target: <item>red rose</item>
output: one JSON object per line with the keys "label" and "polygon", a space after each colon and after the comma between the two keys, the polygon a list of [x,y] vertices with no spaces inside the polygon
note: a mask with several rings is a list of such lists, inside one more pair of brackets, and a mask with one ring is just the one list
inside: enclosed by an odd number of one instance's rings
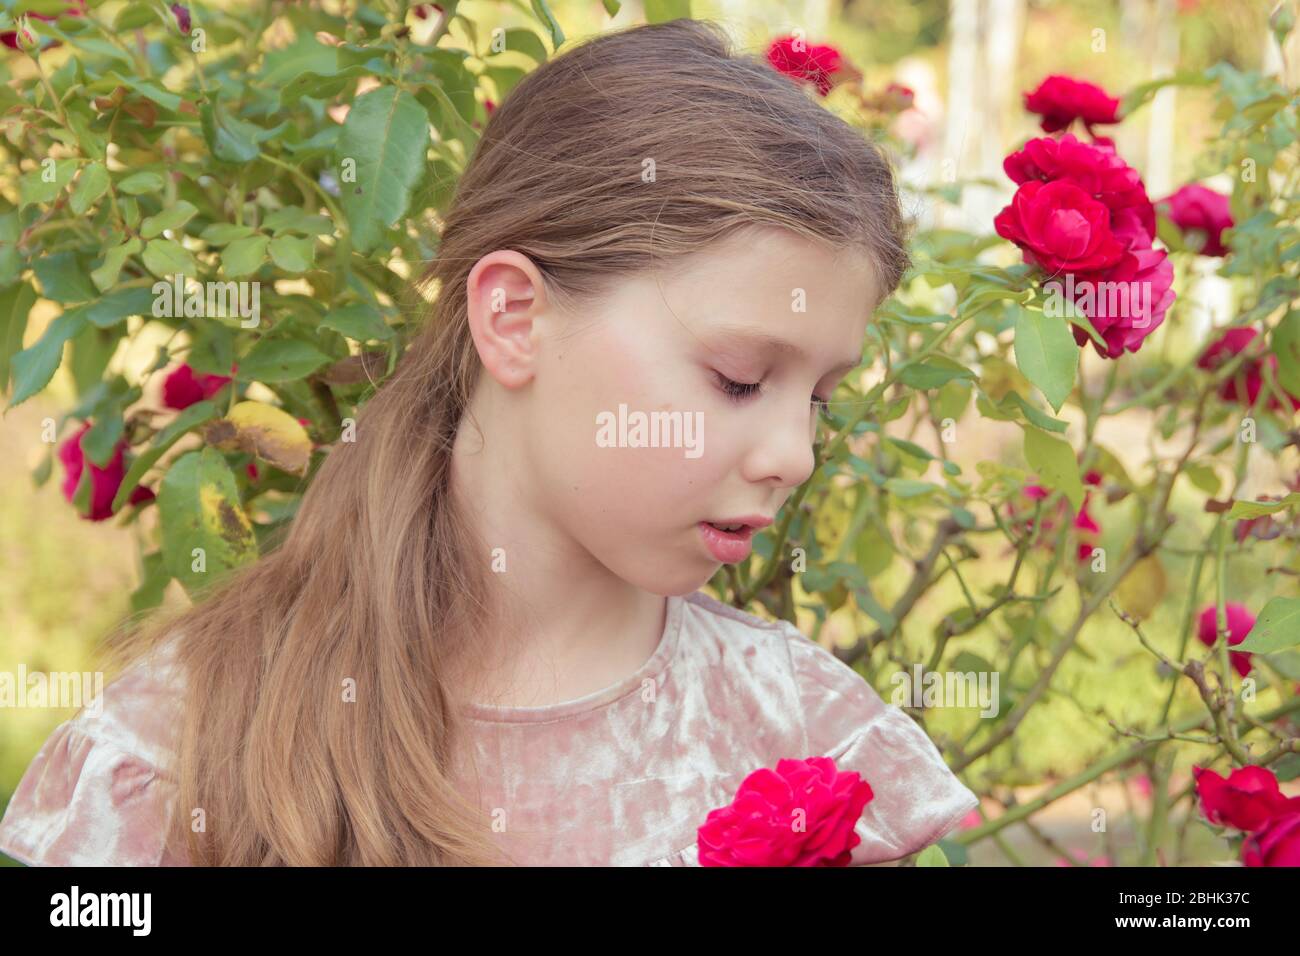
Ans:
{"label": "red rose", "polygon": [[711,810],[697,834],[700,866],[848,866],[852,850],[861,840],[853,828],[873,795],[872,788],[855,772],[839,772],[829,757],[813,757],[805,760],[779,759],[775,769],[761,768],[744,779],[731,806]]}
{"label": "red rose", "polygon": [[[1263,386],[1263,366],[1260,360],[1252,356],[1243,361],[1233,376],[1221,383],[1217,394],[1226,401],[1239,402],[1248,407],[1253,406]],[[1212,371],[1243,351],[1248,349],[1259,334],[1256,329],[1248,327],[1237,327],[1224,330],[1198,358],[1197,363],[1199,368]],[[1262,358],[1273,372],[1275,380],[1278,363],[1276,355],[1270,353]],[[1276,396],[1270,394],[1267,404],[1270,409],[1281,410],[1283,406]],[[1285,391],[1292,411],[1300,408],[1300,400]],[[1238,388],[1239,379],[1245,382],[1245,395],[1241,394]]]}
{"label": "red rose", "polygon": [[193,368],[187,364],[182,364],[167,376],[163,384],[163,402],[166,407],[180,410],[215,395],[231,378],[227,376],[204,374],[196,374]]}
{"label": "red rose", "polygon": [[[844,64],[839,50],[829,45],[809,45],[792,36],[787,36],[773,41],[766,52],[768,62],[780,72],[799,80],[813,83],[822,97],[828,95],[832,87],[831,76],[841,70]],[[796,50],[796,43],[802,48]]]}
{"label": "red rose", "polygon": [[[1068,132],[1059,138],[1041,137],[1028,141],[1022,149],[1004,158],[1003,169],[1017,185],[1033,180],[1050,181],[1064,179],[1073,182],[1112,211],[1112,232],[1130,244],[1149,246],[1156,232],[1154,208],[1148,197],[1140,174],[1110,149],[1080,141]],[[1140,229],[1145,232],[1145,242],[1141,242],[1136,232]]]}
{"label": "red rose", "polygon": [[[1225,613],[1229,632],[1228,645],[1234,646],[1244,641],[1254,626],[1256,620],[1253,614],[1241,604],[1233,602],[1225,602]],[[1207,647],[1211,647],[1217,642],[1217,606],[1212,604],[1204,608],[1199,619],[1198,637]],[[1251,670],[1251,655],[1247,652],[1230,652],[1231,665],[1244,678]]]}
{"label": "red rose", "polygon": [[1117,263],[1124,254],[1125,248],[1113,235],[1110,228],[1110,209],[1073,183],[1065,179],[1046,183],[1034,179],[1021,185],[1009,205],[996,216],[994,223],[997,233],[1022,247],[1026,261],[1037,264],[1050,274],[1104,269]]}
{"label": "red rose", "polygon": [[[1071,523],[1079,539],[1076,545],[1076,558],[1080,561],[1090,560],[1101,531],[1100,526],[1089,510],[1092,491],[1088,489],[1080,509]],[[1051,515],[1042,516],[1042,534],[1039,540],[1039,545],[1050,550],[1055,548],[1055,543],[1049,536],[1056,523]],[[1022,495],[1032,501],[1043,500],[1050,494],[1050,490],[1038,484],[1030,484],[1022,488]],[[1011,507],[1012,520],[1022,525],[1024,533],[1032,533],[1034,523],[1032,518],[1023,518],[1024,511]],[[1083,479],[1086,484],[1099,485],[1103,482],[1101,473],[1093,469],[1087,472]],[[1057,505],[1057,511],[1062,518],[1067,514],[1069,506],[1068,500],[1062,499]],[[1027,510],[1032,511],[1032,506]]]}
{"label": "red rose", "polygon": [[[90,493],[89,513],[80,515],[92,521],[105,520],[113,515],[111,505],[127,471],[124,456],[127,446],[125,439],[119,441],[109,462],[102,468],[86,458],[81,446],[82,437],[93,426],[87,421],[78,432],[68,438],[58,449],[58,456],[66,471],[62,491],[67,500],[73,503],[84,472],[89,471]],[[152,490],[138,485],[129,496],[128,503],[135,504],[152,499],[156,496]]]}
{"label": "red rose", "polygon": [[1248,766],[1234,769],[1226,779],[1214,771],[1194,766],[1193,775],[1203,814],[1209,822],[1244,831],[1257,831],[1279,814],[1300,812],[1300,798],[1288,798],[1281,794],[1276,776],[1264,767]]}
{"label": "red rose", "polygon": [[1185,185],[1158,203],[1167,207],[1168,217],[1187,238],[1192,239],[1200,254],[1208,256],[1225,256],[1229,250],[1222,242],[1222,234],[1225,229],[1233,227],[1234,222],[1230,209],[1230,198],[1198,184],[1193,183]]}
{"label": "red rose", "polygon": [[[1162,322],[1176,295],[1172,288],[1174,274],[1172,264],[1163,250],[1134,248],[1110,269],[1076,275],[1074,281],[1075,307],[1084,314],[1106,342],[1105,350],[1093,340],[1094,349],[1104,358],[1116,358],[1126,350],[1136,353],[1144,341]],[[1092,339],[1081,327],[1073,326],[1075,341],[1081,346]]]}
{"label": "red rose", "polygon": [[1259,831],[1248,836],[1242,847],[1242,864],[1249,867],[1300,867],[1300,810],[1274,817]]}
{"label": "red rose", "polygon": [[1037,89],[1024,94],[1025,109],[1042,116],[1041,126],[1044,131],[1050,133],[1066,128],[1076,119],[1081,119],[1090,132],[1092,124],[1112,124],[1119,121],[1118,113],[1119,99],[1110,96],[1101,88],[1093,84],[1061,75],[1051,75],[1044,79]]}

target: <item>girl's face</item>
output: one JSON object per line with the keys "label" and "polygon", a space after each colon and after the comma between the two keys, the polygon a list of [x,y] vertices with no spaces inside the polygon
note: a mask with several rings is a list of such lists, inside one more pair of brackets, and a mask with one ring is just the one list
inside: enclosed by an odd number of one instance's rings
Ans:
{"label": "girl's face", "polygon": [[[869,260],[858,250],[835,253],[783,229],[747,229],[688,259],[669,276],[633,278],[619,285],[595,311],[564,315],[537,288],[521,292],[525,279],[499,272],[499,327],[516,333],[493,350],[479,318],[475,337],[489,373],[486,386],[502,390],[485,408],[493,420],[484,430],[489,445],[495,430],[513,445],[519,501],[502,506],[528,510],[515,520],[546,522],[564,547],[573,544],[626,583],[662,595],[689,593],[708,581],[723,562],[744,560],[754,529],[772,521],[794,489],[809,478],[814,466],[813,443],[821,408],[841,379],[859,363],[869,312],[877,300]],[[708,524],[748,523],[738,535],[715,531]],[[471,315],[483,293],[471,275]]]}

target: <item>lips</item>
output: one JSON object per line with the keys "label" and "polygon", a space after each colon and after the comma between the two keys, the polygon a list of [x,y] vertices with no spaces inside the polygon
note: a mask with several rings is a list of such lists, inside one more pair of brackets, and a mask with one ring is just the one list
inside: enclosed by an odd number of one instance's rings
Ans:
{"label": "lips", "polygon": [[700,535],[706,548],[717,561],[724,563],[732,563],[744,560],[750,553],[752,537],[755,531],[772,523],[772,519],[758,514],[714,521],[701,521],[698,525]]}

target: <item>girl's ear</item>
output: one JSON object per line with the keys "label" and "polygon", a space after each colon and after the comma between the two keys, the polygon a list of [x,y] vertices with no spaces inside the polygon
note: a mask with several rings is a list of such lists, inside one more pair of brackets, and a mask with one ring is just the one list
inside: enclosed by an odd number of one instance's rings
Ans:
{"label": "girl's ear", "polygon": [[537,354],[537,320],[547,309],[544,281],[540,272],[527,256],[511,250],[497,250],[481,258],[472,269],[467,279],[467,311],[471,332],[484,367],[505,388],[517,388],[527,383],[534,373]]}

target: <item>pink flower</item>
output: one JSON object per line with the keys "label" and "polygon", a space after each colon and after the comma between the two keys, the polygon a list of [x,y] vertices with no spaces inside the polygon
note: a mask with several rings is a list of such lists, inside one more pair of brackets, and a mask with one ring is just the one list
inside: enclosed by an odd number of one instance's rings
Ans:
{"label": "pink flower", "polygon": [[1245,831],[1259,830],[1271,819],[1280,814],[1300,812],[1300,798],[1288,798],[1281,794],[1276,776],[1265,768],[1251,765],[1234,769],[1226,779],[1214,771],[1193,765],[1193,775],[1203,815],[1211,823]]}
{"label": "pink flower", "polygon": [[[111,506],[127,470],[124,456],[127,446],[125,439],[119,441],[109,462],[102,468],[87,458],[81,446],[82,438],[93,425],[87,421],[81,429],[62,443],[58,450],[58,456],[65,470],[65,477],[62,487],[63,496],[72,503],[83,480],[90,481],[90,501],[88,513],[83,513],[81,517],[94,521],[104,520],[114,515]],[[143,486],[136,486],[128,500],[129,505],[155,499],[154,491]]]}
{"label": "pink flower", "polygon": [[1225,256],[1229,250],[1222,242],[1223,230],[1233,227],[1234,222],[1230,209],[1230,198],[1195,182],[1184,186],[1158,203],[1167,207],[1169,218],[1203,256]]}
{"label": "pink flower", "polygon": [[[201,374],[196,374],[193,368],[187,364],[182,364],[167,376],[163,384],[163,402],[166,407],[180,410],[212,397],[232,379],[228,376]],[[232,365],[232,372],[236,370]]]}
{"label": "pink flower", "polygon": [[[773,40],[767,51],[767,60],[778,71],[797,80],[813,83],[822,97],[828,95],[833,85],[832,76],[841,71],[844,65],[842,55],[837,48],[827,45],[807,45],[791,35]],[[796,44],[803,48],[796,50]]]}
{"label": "pink flower", "polygon": [[[1234,602],[1227,602],[1224,607],[1228,628],[1228,645],[1234,646],[1244,641],[1254,627],[1256,619],[1245,606]],[[1199,619],[1198,638],[1208,647],[1213,647],[1218,638],[1217,629],[1217,605],[1211,604],[1204,608]],[[1230,652],[1231,665],[1244,678],[1251,670],[1251,654],[1247,652]]]}
{"label": "pink flower", "polygon": [[1092,124],[1112,124],[1118,122],[1119,99],[1109,96],[1101,87],[1063,75],[1050,75],[1034,90],[1024,94],[1025,109],[1042,116],[1041,126],[1044,131],[1050,133],[1066,128],[1076,119],[1081,119],[1090,132]]}
{"label": "pink flower", "polygon": [[[6,31],[0,34],[0,43],[15,50],[22,48],[30,49],[35,46],[37,39],[30,29],[22,26],[22,36],[19,38],[19,31]],[[66,8],[58,15],[50,15],[33,12],[28,12],[23,15],[47,22],[54,22],[60,17],[80,17],[86,14],[85,0],[76,0]]]}
{"label": "pink flower", "polygon": [[[1278,362],[1276,355],[1269,353],[1261,359],[1253,356],[1244,360],[1234,375],[1220,384],[1218,395],[1227,402],[1239,402],[1248,407],[1253,406],[1263,386],[1263,362],[1273,371],[1275,381]],[[1197,359],[1197,367],[1211,371],[1221,366],[1243,351],[1253,348],[1252,344],[1259,334],[1256,329],[1248,327],[1237,327],[1224,330]],[[1282,404],[1275,395],[1270,394],[1267,405],[1271,410],[1282,410]],[[1292,411],[1300,408],[1300,399],[1285,392]],[[1239,379],[1245,382],[1245,395],[1241,394],[1237,384]]]}
{"label": "pink flower", "polygon": [[870,786],[855,772],[839,772],[829,757],[812,757],[804,760],[780,759],[775,769],[761,768],[745,777],[731,805],[711,810],[696,836],[701,866],[848,866],[852,848],[861,843],[854,826],[874,794]]}
{"label": "pink flower", "polygon": [[1242,847],[1242,863],[1248,867],[1300,867],[1300,810],[1293,812],[1279,815],[1273,818],[1259,831],[1248,836]]}
{"label": "pink flower", "polygon": [[1107,344],[1104,349],[1076,324],[1072,329],[1076,342],[1081,346],[1091,340],[1099,355],[1105,358],[1118,358],[1124,351],[1137,352],[1145,340],[1163,321],[1176,296],[1173,290],[1173,266],[1164,250],[1134,248],[1110,269],[1076,275],[1074,285],[1075,305],[1088,319]]}

